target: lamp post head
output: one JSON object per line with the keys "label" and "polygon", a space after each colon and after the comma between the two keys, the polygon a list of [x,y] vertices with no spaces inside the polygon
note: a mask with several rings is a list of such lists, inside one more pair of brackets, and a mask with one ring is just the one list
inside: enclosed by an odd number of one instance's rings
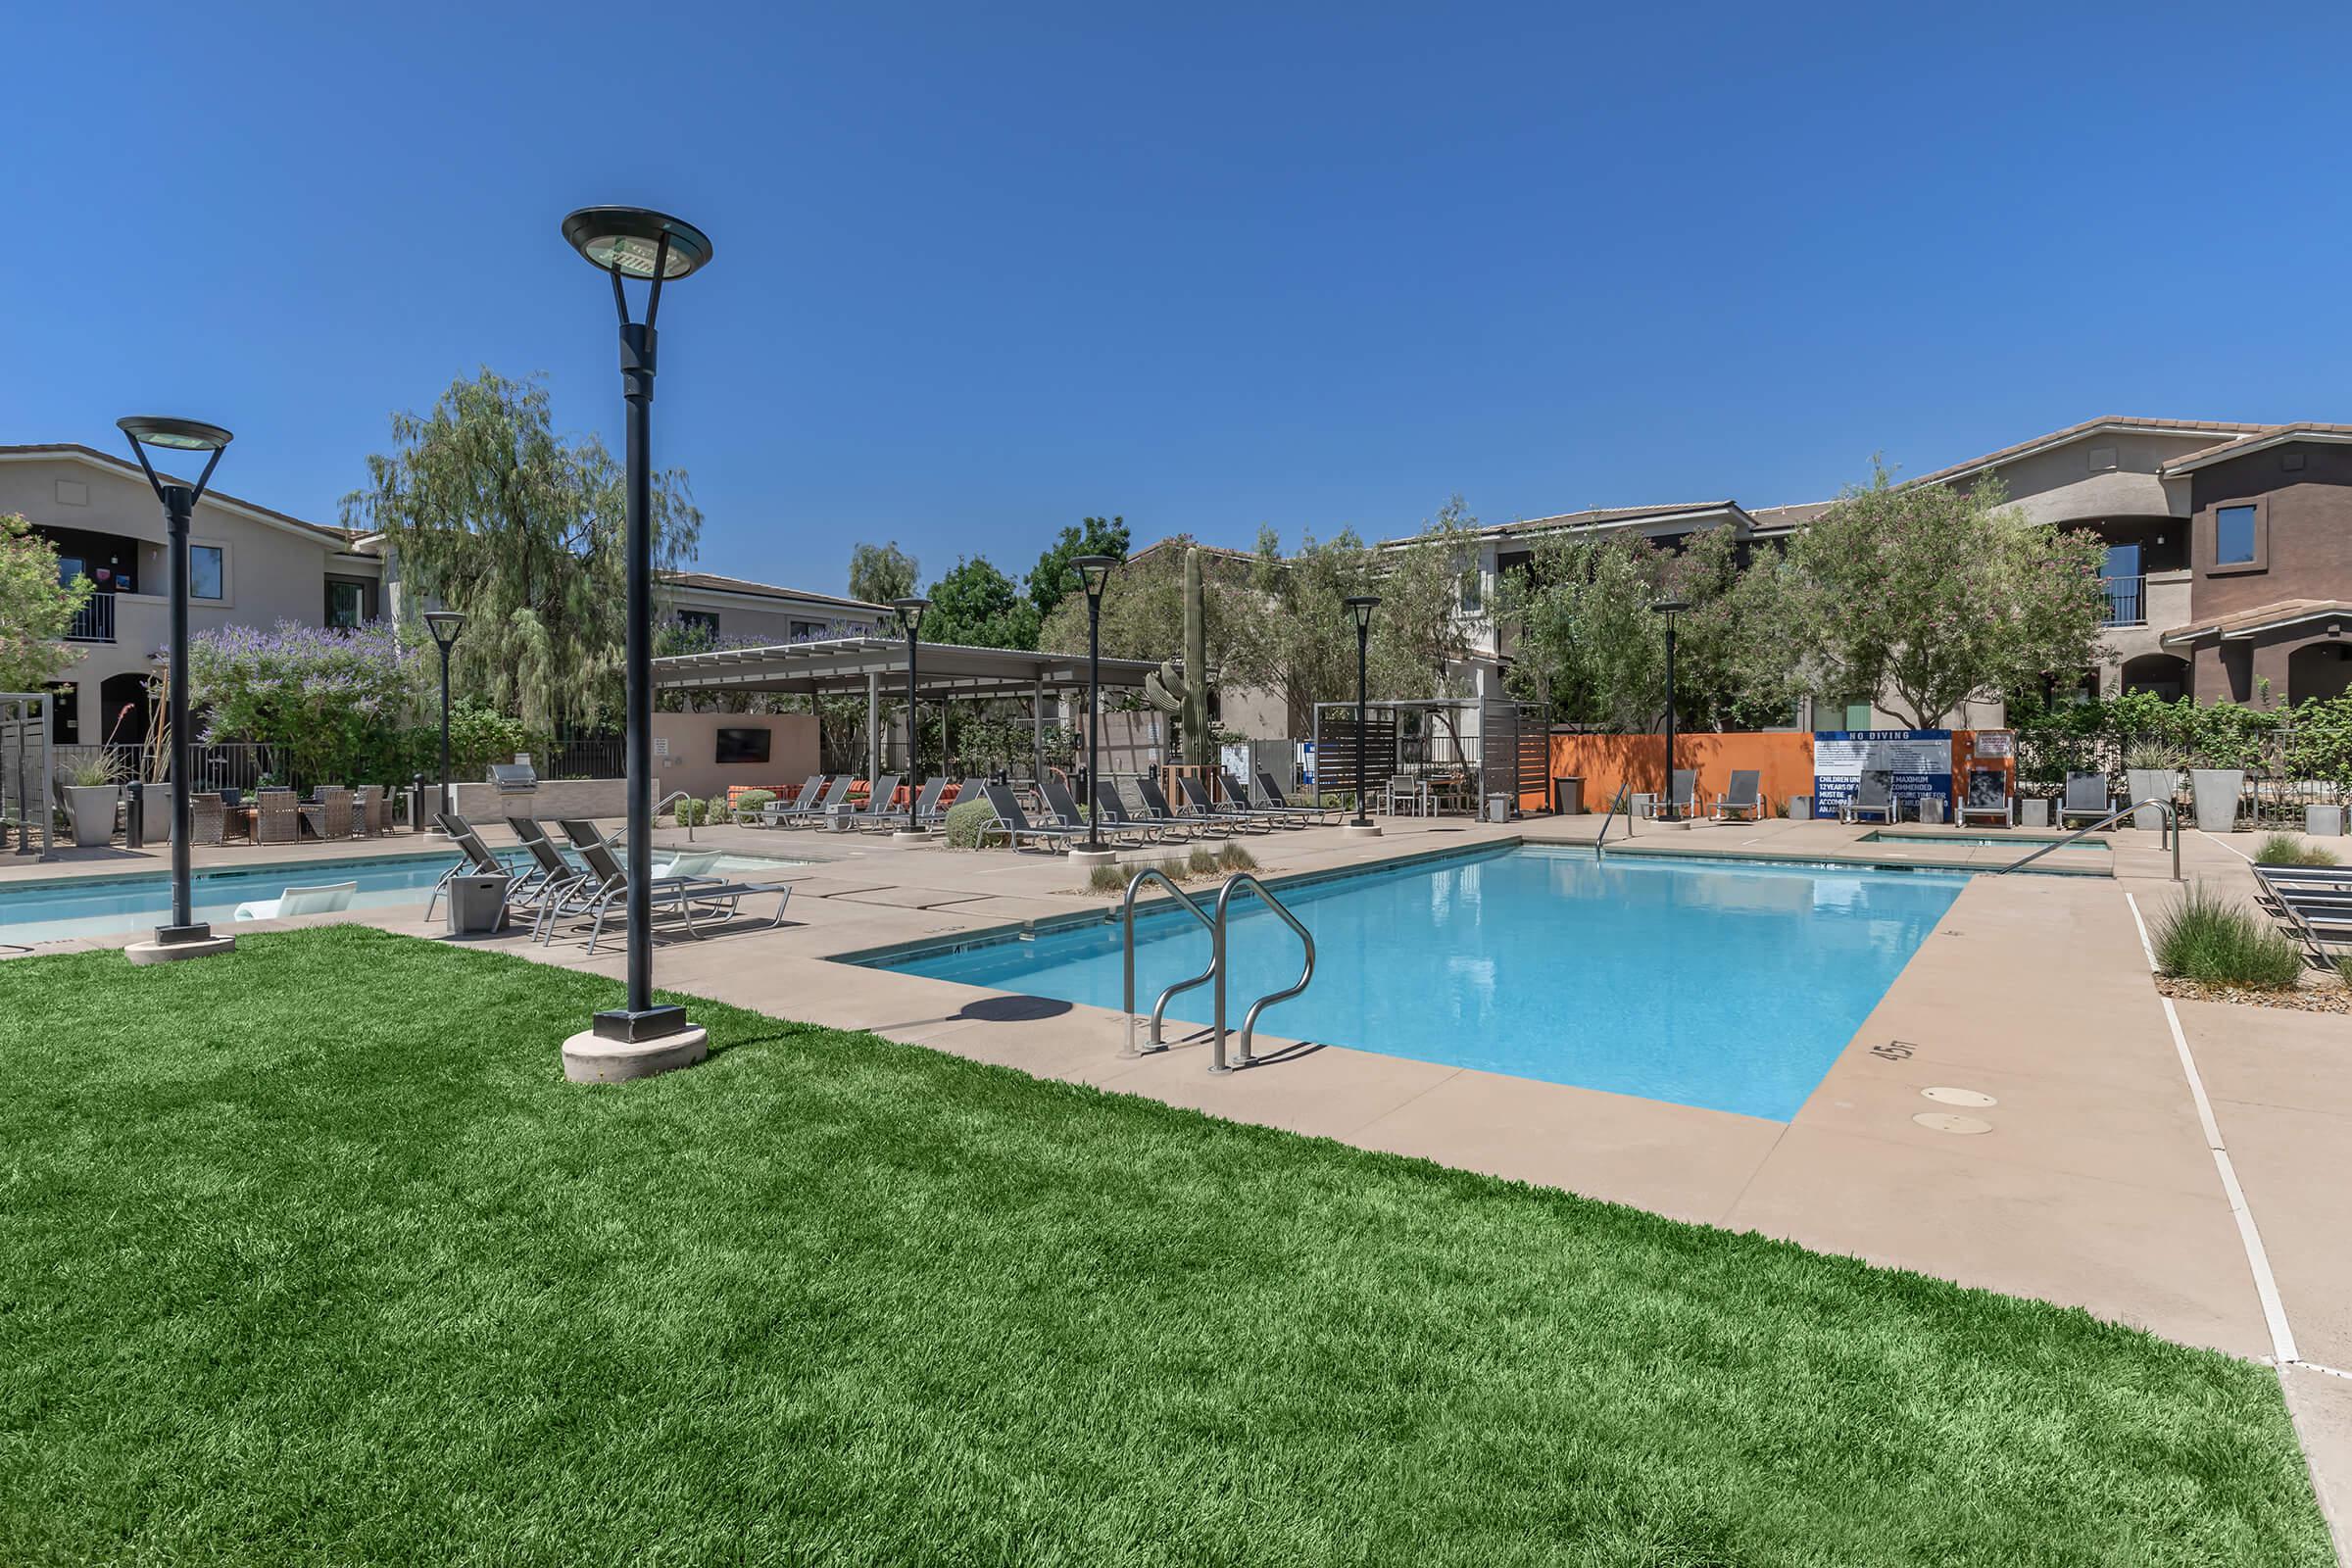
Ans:
{"label": "lamp post head", "polygon": [[1654,602],[1648,607],[1652,612],[1669,615],[1687,611],[1690,607],[1688,601],[1676,599],[1668,599]]}
{"label": "lamp post head", "polygon": [[434,642],[445,651],[455,644],[467,617],[463,612],[442,610],[425,612],[422,617]]}
{"label": "lamp post head", "polygon": [[1069,565],[1080,577],[1084,592],[1091,604],[1098,605],[1104,591],[1109,573],[1118,563],[1116,558],[1100,555],[1091,555],[1072,559]]}
{"label": "lamp post head", "polygon": [[229,430],[201,421],[162,416],[128,416],[118,420],[118,425],[134,443],[184,451],[217,451],[228,445],[233,438]]}
{"label": "lamp post head", "polygon": [[906,635],[911,639],[917,635],[921,620],[930,604],[928,599],[916,595],[893,600],[891,604],[898,616]]}
{"label": "lamp post head", "polygon": [[1359,595],[1347,598],[1344,602],[1351,613],[1360,635],[1367,632],[1373,612],[1382,601],[1376,595]]}
{"label": "lamp post head", "polygon": [[561,224],[564,239],[598,270],[637,279],[676,280],[697,270],[711,259],[713,247],[706,234],[688,222],[646,208],[608,206],[583,208],[568,215]]}

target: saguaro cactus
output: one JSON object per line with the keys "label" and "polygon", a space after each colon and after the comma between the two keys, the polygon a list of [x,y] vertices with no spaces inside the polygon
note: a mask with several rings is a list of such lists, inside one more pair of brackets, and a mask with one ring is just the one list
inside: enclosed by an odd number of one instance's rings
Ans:
{"label": "saguaro cactus", "polygon": [[1173,662],[1164,662],[1157,671],[1146,677],[1144,694],[1155,710],[1175,716],[1181,728],[1185,761],[1202,767],[1213,764],[1213,741],[1208,720],[1204,599],[1199,549],[1188,547],[1184,564],[1185,622],[1183,674],[1179,674]]}

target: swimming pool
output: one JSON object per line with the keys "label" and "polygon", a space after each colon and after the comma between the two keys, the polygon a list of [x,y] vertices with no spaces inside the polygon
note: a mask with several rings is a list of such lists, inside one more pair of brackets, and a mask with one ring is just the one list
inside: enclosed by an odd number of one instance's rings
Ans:
{"label": "swimming pool", "polygon": [[2076,839],[2046,834],[1973,835],[1959,832],[1875,831],[1864,835],[1855,842],[1867,844],[1921,844],[1973,847],[2001,847],[2029,851],[2063,843],[2069,848],[2101,851],[2112,850],[2112,844],[2094,834]]}
{"label": "swimming pool", "polygon": [[[1264,1033],[1788,1121],[1966,884],[1967,873],[1592,855],[1587,850],[1519,846],[1394,866],[1277,891],[1316,938],[1319,969],[1306,995],[1267,1009]],[[871,967],[1115,1009],[1122,1005],[1121,931],[1114,921],[853,958]],[[1294,982],[1300,961],[1297,938],[1252,898],[1229,931],[1229,1025],[1236,1027],[1250,1001]],[[1190,916],[1171,908],[1138,920],[1138,1011],[1147,1011],[1160,989],[1206,966],[1208,937]],[[1178,995],[1168,1017],[1205,1024],[1214,1008],[1207,986]]]}
{"label": "swimming pool", "polygon": [[[310,860],[198,870],[190,876],[194,917],[228,925],[238,903],[278,898],[288,887],[357,882],[352,907],[365,908],[421,903],[455,858],[454,853]],[[144,872],[131,875],[0,883],[0,944],[21,945],[81,937],[118,935],[154,925],[171,908],[169,872]],[[803,862],[750,856],[726,856],[713,868],[716,874],[752,873]],[[519,850],[502,854],[510,864],[528,863]]]}

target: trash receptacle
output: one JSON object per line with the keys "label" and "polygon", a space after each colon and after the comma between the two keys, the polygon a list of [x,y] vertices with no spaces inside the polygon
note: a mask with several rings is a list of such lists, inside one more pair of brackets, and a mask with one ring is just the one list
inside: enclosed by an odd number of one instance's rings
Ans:
{"label": "trash receptacle", "polygon": [[512,880],[504,875],[473,873],[452,877],[448,890],[448,931],[453,935],[494,935],[503,927],[506,916],[506,899]]}
{"label": "trash receptacle", "polygon": [[1583,797],[1584,777],[1572,776],[1553,776],[1553,808],[1555,814],[1583,814],[1585,810]]}
{"label": "trash receptacle", "polygon": [[1918,820],[1924,824],[1941,824],[1945,819],[1945,802],[1941,796],[1924,796],[1919,800]]}
{"label": "trash receptacle", "polygon": [[1504,794],[1491,794],[1485,797],[1485,809],[1484,820],[1492,824],[1510,821],[1512,798]]}

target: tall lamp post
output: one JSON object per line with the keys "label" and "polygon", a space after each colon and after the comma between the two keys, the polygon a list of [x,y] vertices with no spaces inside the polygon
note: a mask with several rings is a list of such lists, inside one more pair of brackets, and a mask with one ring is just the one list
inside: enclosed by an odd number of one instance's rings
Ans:
{"label": "tall lamp post", "polygon": [[[678,219],[639,207],[593,207],[574,211],[562,223],[563,236],[587,262],[608,274],[619,322],[620,361],[626,409],[626,1005],[596,1013],[591,1029],[564,1042],[564,1060],[567,1078],[585,1083],[647,1076],[703,1060],[707,1053],[707,1031],[688,1024],[682,1007],[653,1004],[650,885],[652,873],[652,593],[650,499],[650,412],[656,373],[656,322],[664,283],[685,277],[710,262],[713,246],[702,231]],[[630,321],[623,278],[651,280],[643,322]]]}
{"label": "tall lamp post", "polygon": [[[233,949],[234,937],[214,935],[208,923],[193,919],[190,880],[191,782],[188,701],[188,606],[189,535],[192,514],[232,435],[227,429],[199,421],[158,416],[131,416],[118,420],[165,512],[168,530],[170,595],[169,719],[171,734],[172,883],[170,923],[156,928],[152,941],[130,945],[125,955],[134,965],[210,956]],[[145,451],[150,446],[171,451],[210,453],[194,486],[165,481],[156,472]]]}
{"label": "tall lamp post", "polygon": [[1665,779],[1664,800],[1661,814],[1666,821],[1679,820],[1680,814],[1675,803],[1673,781],[1677,735],[1675,685],[1676,614],[1689,609],[1688,601],[1664,600],[1652,603],[1650,610],[1665,616],[1665,667],[1666,689],[1665,733]]}
{"label": "tall lamp post", "polygon": [[1111,569],[1117,564],[1115,557],[1092,555],[1073,559],[1069,564],[1079,575],[1087,599],[1089,617],[1089,691],[1086,782],[1088,836],[1084,851],[1078,852],[1096,864],[1115,858],[1115,853],[1104,846],[1100,837],[1099,770],[1100,686],[1100,615],[1102,595]]}
{"label": "tall lamp post", "polygon": [[441,703],[439,814],[453,810],[450,745],[450,662],[452,650],[466,622],[465,613],[443,610],[425,612],[423,617],[439,652]]}
{"label": "tall lamp post", "polygon": [[899,616],[906,638],[907,654],[906,693],[908,735],[907,762],[908,770],[908,813],[906,827],[900,836],[906,842],[924,838],[917,815],[919,734],[917,720],[917,648],[919,624],[930,602],[923,597],[911,596],[892,600],[892,607]]}
{"label": "tall lamp post", "polygon": [[1367,675],[1369,628],[1374,611],[1381,602],[1377,596],[1359,595],[1347,598],[1344,603],[1354,618],[1358,643],[1358,666],[1355,749],[1355,780],[1358,799],[1356,816],[1348,826],[1348,832],[1362,837],[1376,836],[1381,830],[1368,817],[1368,758],[1367,739],[1368,719]]}

